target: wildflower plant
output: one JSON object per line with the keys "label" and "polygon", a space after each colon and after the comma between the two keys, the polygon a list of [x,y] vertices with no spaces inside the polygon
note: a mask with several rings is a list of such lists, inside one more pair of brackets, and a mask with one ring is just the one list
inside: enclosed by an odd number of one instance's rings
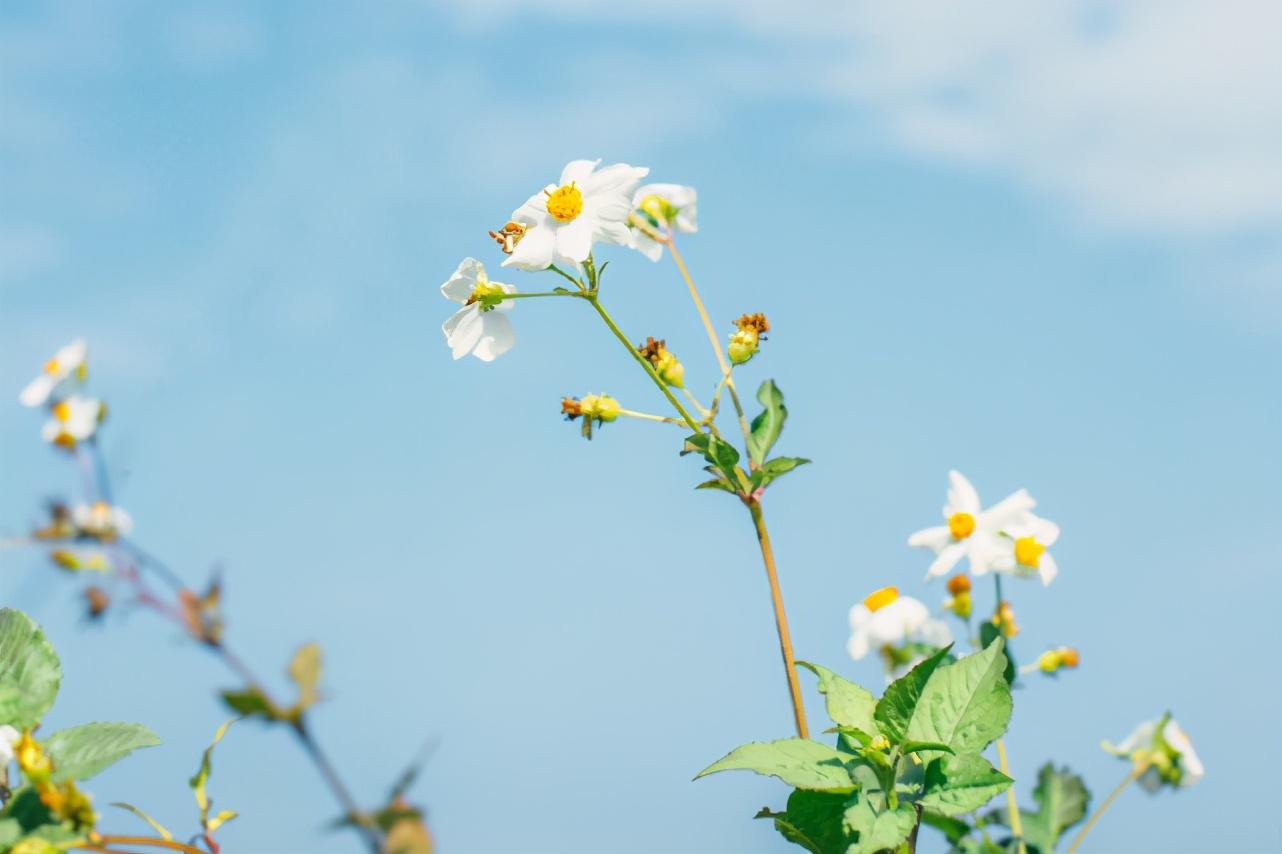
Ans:
{"label": "wildflower plant", "polygon": [[[1070,646],[1048,646],[1029,666],[1018,667],[1010,644],[1021,631],[1013,604],[1002,592],[1003,579],[1036,579],[1048,587],[1060,570],[1050,550],[1061,534],[1058,525],[1033,513],[1037,502],[1023,489],[987,507],[968,479],[951,471],[942,523],[910,535],[908,544],[934,553],[925,570],[926,581],[950,576],[940,613],[891,585],[875,589],[851,609],[849,653],[856,660],[875,654],[883,662],[889,683],[880,697],[819,664],[795,660],[776,562],[765,519],[765,497],[775,481],[811,461],[774,452],[789,415],[779,384],[767,378],[756,389],[757,412],[750,413],[736,383],[736,369],[760,357],[772,326],[762,311],[744,311],[719,336],[677,245],[677,237],[697,232],[697,191],[681,184],[640,184],[650,171],[621,163],[599,169],[600,161],[575,160],[490,233],[505,268],[550,275],[551,287],[529,290],[488,280],[481,261],[468,256],[441,288],[445,298],[464,305],[442,328],[455,359],[470,352],[486,362],[514,345],[510,319],[515,300],[541,298],[586,303],[608,333],[653,384],[662,400],[664,412],[633,410],[603,392],[561,399],[561,414],[580,423],[584,437],[622,418],[680,427],[685,433],[676,451],[700,459],[706,476],[695,488],[727,494],[746,508],[760,548],[793,717],[793,736],[739,746],[696,776],[742,769],[777,778],[793,789],[782,808],[759,811],[785,839],[817,854],[865,854],[914,851],[923,823],[941,832],[954,852],[1053,852],[1067,831],[1085,820],[1090,796],[1080,776],[1048,762],[1032,790],[1035,810],[1018,806],[1003,739],[1012,710],[1012,687],[1036,674],[1055,677],[1080,665],[1079,651]],[[604,303],[606,265],[597,250],[609,245],[632,248],[653,262],[670,256],[705,330],[719,376],[705,399],[691,391],[686,369],[658,329],[643,339],[627,335]],[[1164,720],[1139,730],[1114,750],[1134,764],[1127,781],[1192,781],[1202,773],[1186,737]],[[810,737],[799,674],[812,673],[832,724],[821,739]],[[975,582],[990,574],[995,581],[992,610],[977,611]],[[723,398],[733,411],[733,427],[722,424]],[[1085,824],[1071,851],[1115,795]],[[989,805],[1004,795],[1004,808]]]}
{"label": "wildflower plant", "polygon": [[[228,642],[223,581],[216,573],[200,589],[188,585],[178,573],[133,539],[134,518],[114,501],[108,465],[97,439],[107,405],[83,392],[88,376],[88,348],[82,339],[60,348],[18,398],[24,406],[46,408],[50,416],[41,435],[80,470],[84,494],[73,502],[58,500],[49,505],[45,522],[10,544],[47,548],[50,565],[80,583],[86,618],[101,623],[114,614],[139,608],[163,619],[189,641],[220,659],[239,684],[219,691],[221,702],[237,716],[291,733],[339,805],[341,814],[332,827],[356,831],[368,851],[429,854],[432,847],[422,810],[404,797],[421,761],[416,760],[393,787],[390,795],[371,809],[359,805],[311,727],[313,709],[322,699],[322,653],[315,642],[301,645],[285,668],[295,690],[290,698],[274,695]],[[57,664],[36,630],[0,628],[0,674],[19,674],[30,680],[46,673],[39,686],[23,683],[20,693],[0,679],[0,761],[16,758],[28,782],[41,794],[40,764],[35,759],[23,766],[23,756],[35,757],[31,733],[57,686]],[[172,842],[172,835],[135,808],[124,805],[151,824],[163,842],[148,843],[180,850],[218,852],[214,832],[234,815],[214,809],[206,791],[213,745],[191,783],[198,804],[200,831],[195,840],[203,849]],[[89,730],[67,730],[77,739],[98,738],[93,756],[114,757],[112,751],[157,743],[147,730],[115,724],[91,724]],[[45,748],[56,769],[51,785],[80,768],[65,752],[66,735],[51,735]],[[468,349],[482,358],[494,340],[479,337]],[[0,626],[10,627],[27,618],[0,611]],[[11,849],[18,854],[47,854],[32,845]],[[80,803],[73,787],[64,797],[64,803]],[[3,818],[10,807],[0,810],[0,840],[6,839]],[[80,822],[67,831],[92,830],[92,823]],[[29,639],[20,645],[6,631]],[[226,733],[226,725],[218,730],[215,745]],[[68,787],[83,778],[67,778]]]}

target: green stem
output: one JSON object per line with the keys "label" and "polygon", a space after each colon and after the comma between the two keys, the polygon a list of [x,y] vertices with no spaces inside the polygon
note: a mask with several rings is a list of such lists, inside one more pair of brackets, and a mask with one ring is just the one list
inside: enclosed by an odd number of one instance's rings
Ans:
{"label": "green stem", "polygon": [[550,265],[547,269],[561,276],[576,286],[580,292],[586,292],[587,289],[580,280],[572,276],[555,265]]}
{"label": "green stem", "polygon": [[800,738],[809,738],[805,713],[787,619],[778,578],[772,547],[760,503],[755,498],[746,501],[755,528],[764,566],[769,584],[781,654],[786,671],[796,730]]}
{"label": "green stem", "polygon": [[673,394],[668,386],[657,373],[651,363],[635,349],[626,335],[622,332],[609,314],[602,306],[596,296],[592,294],[585,297],[601,317],[607,326],[629,353],[642,367],[689,427],[696,433],[702,432],[700,425]]}
{"label": "green stem", "polygon": [[574,292],[569,292],[564,291],[506,293],[500,295],[496,295],[496,299],[505,300],[540,297],[581,297],[581,294]]}
{"label": "green stem", "polygon": [[[1022,821],[1013,787],[1008,787],[1006,793],[1009,826],[1016,841],[1018,854],[1026,854],[1026,846],[1023,838]],[[1005,776],[1010,777],[1009,767],[1004,740],[1000,738],[995,741],[999,762],[999,769]]]}
{"label": "green stem", "polygon": [[1126,787],[1144,773],[1147,767],[1142,763],[1137,763],[1119,785],[1115,787],[1091,816],[1086,823],[1075,837],[1067,850],[1066,854],[1074,854],[1088,833]]}

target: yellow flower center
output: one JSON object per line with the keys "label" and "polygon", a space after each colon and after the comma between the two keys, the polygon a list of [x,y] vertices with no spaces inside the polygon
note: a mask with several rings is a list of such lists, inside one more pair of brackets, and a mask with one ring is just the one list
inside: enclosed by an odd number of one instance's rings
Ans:
{"label": "yellow flower center", "polygon": [[870,612],[875,612],[891,603],[897,599],[899,595],[897,587],[893,586],[889,586],[877,590],[867,596],[862,602]]}
{"label": "yellow flower center", "polygon": [[[484,298],[496,296],[504,293],[503,288],[497,284],[489,282],[485,275],[478,275],[477,281],[465,305],[470,305],[482,301]],[[481,309],[485,310],[484,304]]]}
{"label": "yellow flower center", "polygon": [[675,207],[663,197],[656,194],[648,194],[640,200],[637,208],[651,218],[656,224],[665,225],[676,215],[677,211]]}
{"label": "yellow flower center", "polygon": [[947,523],[951,535],[954,539],[959,540],[965,539],[972,534],[975,528],[975,520],[973,515],[963,512],[958,512],[950,516]]}
{"label": "yellow flower center", "polygon": [[51,411],[55,419],[61,422],[68,422],[70,413],[70,405],[65,401],[60,401],[54,404]]}
{"label": "yellow flower center", "polygon": [[1033,536],[1017,538],[1014,547],[1016,560],[1019,564],[1033,568],[1038,568],[1040,557],[1047,547],[1038,543]]}
{"label": "yellow flower center", "polygon": [[569,223],[579,216],[583,209],[583,196],[581,192],[572,182],[547,193],[546,208],[548,212],[553,218],[562,223]]}
{"label": "yellow flower center", "polygon": [[57,357],[53,357],[44,365],[44,372],[51,375],[57,374],[60,370],[60,364]]}

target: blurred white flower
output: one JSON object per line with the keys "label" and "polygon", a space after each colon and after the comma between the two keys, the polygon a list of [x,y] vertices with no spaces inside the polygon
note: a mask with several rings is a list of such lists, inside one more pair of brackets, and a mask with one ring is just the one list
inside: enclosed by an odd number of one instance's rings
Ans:
{"label": "blurred white flower", "polygon": [[506,299],[493,304],[486,300],[500,294],[517,292],[514,286],[488,280],[482,263],[470,257],[463,260],[452,276],[441,287],[442,295],[463,306],[443,324],[442,329],[455,360],[469,353],[488,363],[514,345],[514,333],[510,322],[506,315],[512,308],[512,302]]}
{"label": "blurred white flower", "polygon": [[[1008,573],[1023,577],[1037,575],[1045,586],[1050,584],[1058,573],[1058,566],[1052,555],[1046,550],[1058,540],[1060,529],[1055,523],[1029,513],[1019,521],[1006,526],[1003,536],[996,541],[998,550],[987,564],[993,571]],[[982,569],[974,574],[982,574]]]}
{"label": "blurred white flower", "polygon": [[513,266],[527,270],[543,270],[553,264],[576,269],[590,255],[594,243],[625,245],[632,239],[627,221],[632,211],[632,196],[637,184],[650,170],[617,163],[594,172],[601,160],[575,160],[566,165],[557,184],[550,184],[515,211],[510,219],[524,229],[502,266]]}
{"label": "blurred white flower", "polygon": [[908,537],[908,546],[930,548],[937,556],[928,569],[927,578],[943,576],[952,570],[964,555],[969,558],[970,570],[975,575],[983,574],[1004,550],[998,539],[1000,532],[1011,525],[1023,521],[1036,502],[1022,488],[985,511],[976,490],[964,476],[954,470],[949,472],[950,484],[943,513],[946,524],[917,531]]}
{"label": "blurred white flower", "polygon": [[0,772],[14,759],[14,746],[21,737],[17,729],[10,725],[0,725]]}
{"label": "blurred white flower", "polygon": [[643,228],[638,227],[637,220],[661,235],[670,231],[697,233],[697,193],[694,188],[677,184],[655,183],[642,186],[634,193],[631,238],[629,245],[641,252],[653,261],[659,261],[663,253],[663,245],[655,240]]}
{"label": "blurred white flower", "polygon": [[1147,721],[1141,724],[1126,738],[1116,746],[1104,743],[1104,748],[1115,755],[1128,759],[1144,769],[1138,781],[1148,792],[1157,792],[1164,784],[1176,788],[1191,786],[1202,778],[1205,770],[1187,735],[1169,714],[1156,721]]}
{"label": "blurred white flower", "polygon": [[61,348],[56,353],[45,365],[42,372],[23,389],[19,396],[20,401],[24,406],[33,407],[42,406],[57,393],[63,393],[73,384],[85,378],[87,345],[83,339],[78,339]]}
{"label": "blurred white flower", "polygon": [[78,504],[71,509],[71,518],[77,529],[84,534],[103,540],[110,540],[120,536],[127,536],[132,529],[132,520],[128,513],[122,508],[103,501],[97,501],[91,504]]}
{"label": "blurred white flower", "polygon": [[870,650],[881,650],[887,647],[896,647],[909,642],[916,642],[932,646],[944,646],[951,642],[951,634],[946,624],[932,618],[926,605],[915,598],[899,595],[898,589],[892,586],[879,589],[854,606],[849,613],[849,621],[852,633],[848,643],[848,651],[853,659],[858,660],[866,656]]}
{"label": "blurred white flower", "polygon": [[53,417],[42,427],[42,436],[45,441],[70,449],[74,448],[78,442],[91,438],[106,415],[106,407],[100,400],[76,395],[72,395],[53,404],[50,410]]}

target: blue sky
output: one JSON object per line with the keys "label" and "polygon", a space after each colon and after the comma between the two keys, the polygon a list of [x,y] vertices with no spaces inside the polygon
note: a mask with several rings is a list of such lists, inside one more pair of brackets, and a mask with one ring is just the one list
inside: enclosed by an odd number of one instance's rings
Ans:
{"label": "blue sky", "polygon": [[[1262,769],[1282,760],[1273,731],[1282,712],[1277,633],[1282,409],[1282,192],[1279,12],[1261,3],[1195,4],[993,4],[944,14],[924,4],[853,4],[837,14],[804,4],[659,2],[632,10],[571,1],[534,4],[4,4],[0,27],[0,387],[14,395],[0,410],[0,534],[22,534],[47,496],[75,491],[71,466],[38,443],[40,416],[16,405],[16,392],[58,344],[89,338],[93,387],[112,407],[102,442],[138,539],[198,583],[216,565],[226,572],[231,641],[264,673],[280,674],[295,644],[314,639],[325,647],[327,699],[315,723],[353,789],[373,802],[425,740],[439,742],[417,790],[444,852],[787,851],[752,814],[785,798],[781,786],[743,774],[689,783],[693,773],[740,742],[788,735],[789,716],[765,587],[746,515],[730,499],[690,490],[698,472],[667,428],[615,423],[588,445],[556,415],[560,395],[607,390],[630,407],[658,411],[662,402],[580,305],[533,301],[516,307],[517,348],[493,364],[451,362],[438,328],[451,309],[436,289],[465,254],[500,261],[484,234],[573,157],[632,162],[699,189],[701,230],[685,248],[717,324],[758,309],[772,318],[771,340],[740,383],[776,378],[793,413],[779,450],[816,460],[778,486],[767,503],[798,653],[876,687],[877,665],[845,658],[847,609],[888,582],[932,603],[944,596],[904,537],[936,519],[949,467],[962,469],[989,501],[1025,485],[1063,529],[1054,586],[1018,585],[1019,653],[1066,642],[1082,649],[1081,670],[1019,691],[1009,744],[1022,795],[1043,760],[1070,763],[1102,795],[1125,771],[1097,746],[1170,707],[1192,735],[1209,773],[1195,790],[1152,798],[1129,792],[1095,833],[1095,851],[1275,850],[1278,827],[1206,817],[1271,815]],[[82,626],[72,583],[31,550],[0,551],[0,598],[44,623],[64,657],[65,687],[50,727],[96,718],[146,721],[166,742],[95,780],[97,803],[128,799],[181,828],[193,819],[185,781],[223,712],[211,695],[231,678],[144,612]],[[334,807],[289,739],[248,723],[222,745],[211,791],[244,816],[225,830],[227,851],[350,851],[354,840],[319,832]],[[630,337],[666,337],[701,393],[716,377],[700,328],[671,266],[610,250],[605,297]]]}

